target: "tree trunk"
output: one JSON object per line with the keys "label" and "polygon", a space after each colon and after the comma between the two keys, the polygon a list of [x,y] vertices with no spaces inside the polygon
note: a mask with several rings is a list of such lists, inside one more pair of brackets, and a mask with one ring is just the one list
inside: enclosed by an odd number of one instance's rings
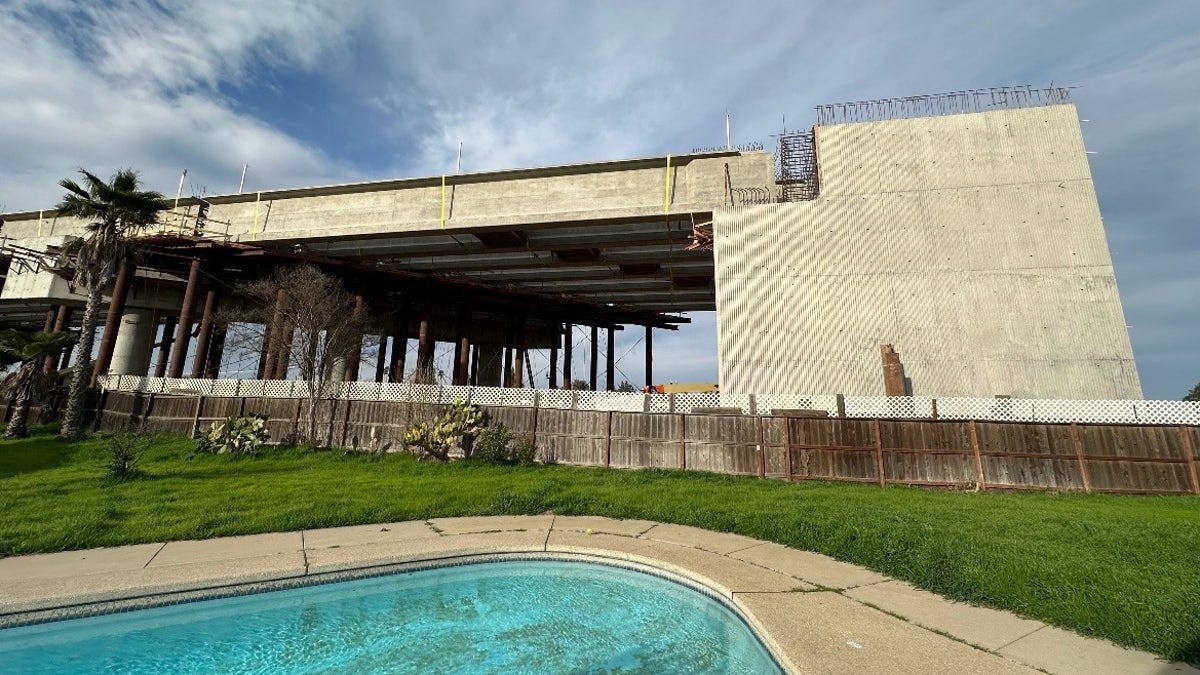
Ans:
{"label": "tree trunk", "polygon": [[84,415],[89,379],[91,375],[91,364],[94,342],[96,321],[102,300],[103,286],[98,284],[96,288],[90,289],[81,321],[81,332],[77,347],[77,360],[72,373],[67,405],[59,438],[66,440],[77,440],[84,435]]}
{"label": "tree trunk", "polygon": [[28,437],[28,422],[31,405],[32,395],[33,372],[27,373],[22,372],[17,376],[21,378],[17,388],[18,392],[9,424],[4,434],[4,438],[12,439]]}

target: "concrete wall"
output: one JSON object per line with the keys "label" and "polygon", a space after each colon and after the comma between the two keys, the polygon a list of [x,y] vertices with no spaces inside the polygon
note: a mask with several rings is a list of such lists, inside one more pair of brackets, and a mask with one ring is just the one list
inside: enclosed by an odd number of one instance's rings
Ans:
{"label": "concrete wall", "polygon": [[884,391],[879,345],[890,342],[899,352],[914,395],[1094,398],[1141,398],[1141,391],[1074,105],[820,127],[816,138],[823,191],[816,201],[721,210],[715,214],[718,336],[722,390],[730,392],[798,392],[882,395]]}

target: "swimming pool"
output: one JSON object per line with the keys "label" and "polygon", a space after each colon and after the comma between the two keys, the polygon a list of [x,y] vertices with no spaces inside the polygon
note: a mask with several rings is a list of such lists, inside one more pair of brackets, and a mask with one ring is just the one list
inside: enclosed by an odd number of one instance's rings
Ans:
{"label": "swimming pool", "polygon": [[503,560],[452,566],[12,628],[0,631],[0,660],[6,673],[591,673],[778,673],[782,670],[740,616],[704,592],[644,572],[588,562],[541,560]]}

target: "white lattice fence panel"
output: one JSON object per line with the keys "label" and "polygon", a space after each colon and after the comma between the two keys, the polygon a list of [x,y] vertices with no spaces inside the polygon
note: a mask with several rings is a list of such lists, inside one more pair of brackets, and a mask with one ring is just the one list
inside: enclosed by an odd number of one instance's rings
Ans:
{"label": "white lattice fence panel", "polygon": [[435,404],[439,402],[441,393],[440,389],[437,385],[417,384],[410,384],[408,390],[408,397],[406,400],[416,403],[426,403]]}
{"label": "white lattice fence panel", "polygon": [[937,398],[938,415],[942,419],[966,419],[1008,421],[1034,421],[1036,410],[1033,404],[1038,402],[1025,399],[969,398],[948,398]]}
{"label": "white lattice fence panel", "polygon": [[264,382],[260,380],[242,380],[240,384],[239,396],[258,397],[263,396],[265,391]]}
{"label": "white lattice fence panel", "polygon": [[467,386],[447,386],[442,388],[441,397],[441,403],[452,403],[460,401],[465,402],[472,401],[473,392],[471,387]]}
{"label": "white lattice fence panel", "polygon": [[183,394],[188,395],[202,393],[206,380],[185,378],[158,378],[158,387],[154,389],[154,393],[172,394]]}
{"label": "white lattice fence panel", "polygon": [[846,416],[852,418],[932,418],[932,397],[851,397],[845,397]]}
{"label": "white lattice fence panel", "polygon": [[689,413],[695,408],[712,408],[721,406],[721,398],[719,392],[695,392],[693,393],[683,393],[675,394],[675,412],[680,413]]}
{"label": "white lattice fence panel", "polygon": [[1151,400],[1138,402],[1141,413],[1144,417],[1144,421],[1156,424],[1177,424],[1200,425],[1200,402]]}
{"label": "white lattice fence panel", "polygon": [[506,405],[505,400],[505,394],[507,389],[499,387],[488,387],[480,386],[471,388],[471,402],[477,405],[494,406],[499,406]]}
{"label": "white lattice fence panel", "polygon": [[356,400],[378,400],[382,387],[382,383],[370,382],[356,381],[346,383],[346,388],[344,393],[344,397]]}
{"label": "white lattice fence panel", "polygon": [[571,409],[574,405],[574,401],[573,392],[569,390],[559,390],[540,390],[539,407],[555,409]]}
{"label": "white lattice fence panel", "polygon": [[643,394],[640,396],[649,396],[649,402],[648,406],[643,398],[643,406],[646,411],[653,413],[665,413],[674,412],[675,401],[674,400],[674,395],[670,394]]}
{"label": "white lattice fence panel", "polygon": [[598,410],[628,412],[643,412],[645,404],[645,395],[638,393],[604,391],[586,392],[593,395],[592,400],[592,409]]}
{"label": "white lattice fence panel", "polygon": [[741,410],[742,414],[751,414],[751,395],[747,394],[737,394],[719,393],[720,408],[737,408]]}
{"label": "white lattice fence panel", "polygon": [[602,392],[598,392],[587,390],[575,390],[577,397],[577,408],[580,410],[605,410],[599,405],[603,402],[599,394]]}
{"label": "white lattice fence panel", "polygon": [[404,383],[388,382],[384,382],[379,390],[379,396],[380,400],[389,401],[404,401],[408,400],[409,392],[409,385]]}
{"label": "white lattice fence panel", "polygon": [[235,379],[218,379],[212,381],[211,396],[238,396],[240,388],[240,381]]}
{"label": "white lattice fence panel", "polygon": [[273,398],[287,398],[293,396],[293,381],[285,380],[265,380],[260,382],[262,388],[262,392],[261,396]]}

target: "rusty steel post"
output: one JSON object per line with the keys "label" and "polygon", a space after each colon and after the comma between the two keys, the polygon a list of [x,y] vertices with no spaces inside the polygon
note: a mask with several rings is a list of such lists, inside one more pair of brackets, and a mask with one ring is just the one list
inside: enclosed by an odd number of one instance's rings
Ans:
{"label": "rusty steel post", "polygon": [[210,288],[206,293],[204,305],[201,317],[199,332],[197,338],[197,346],[191,371],[191,378],[202,378],[208,366],[208,356],[212,334],[216,300],[216,289]]}
{"label": "rusty steel post", "polygon": [[167,377],[172,378],[178,378],[182,376],[184,364],[187,354],[190,338],[193,308],[195,304],[195,297],[198,285],[201,268],[201,263],[199,259],[193,259],[190,264],[188,278],[180,313],[175,342],[171,354]]}

